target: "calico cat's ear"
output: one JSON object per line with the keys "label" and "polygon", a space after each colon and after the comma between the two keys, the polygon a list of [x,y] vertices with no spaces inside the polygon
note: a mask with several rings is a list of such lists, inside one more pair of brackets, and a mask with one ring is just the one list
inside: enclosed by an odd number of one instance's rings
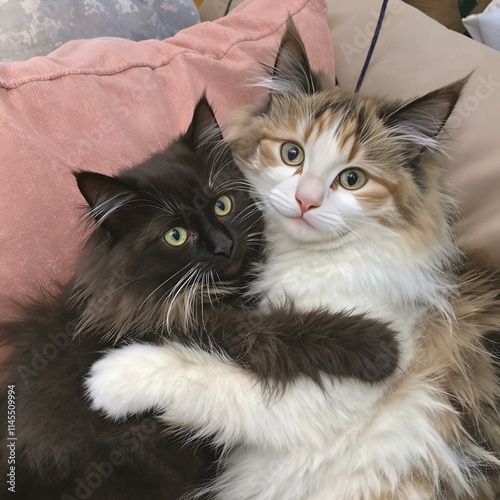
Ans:
{"label": "calico cat's ear", "polygon": [[287,26],[278,51],[269,86],[271,91],[286,92],[299,92],[311,95],[322,89],[318,79],[311,69],[305,48],[299,33],[290,17],[287,22]]}
{"label": "calico cat's ear", "polygon": [[89,215],[95,220],[98,225],[103,225],[112,235],[117,235],[129,226],[130,220],[127,208],[130,206],[130,202],[136,198],[137,194],[134,188],[116,178],[93,172],[85,171],[74,172],[78,187],[91,209]]}
{"label": "calico cat's ear", "polygon": [[408,151],[408,159],[411,161],[427,148],[438,149],[439,145],[436,137],[442,129],[455,107],[463,89],[469,78],[468,76],[458,81],[431,92],[406,104],[394,111],[387,113],[383,112],[383,117],[392,133],[407,143]]}
{"label": "calico cat's ear", "polygon": [[206,147],[210,148],[219,143],[224,139],[214,113],[210,105],[207,100],[204,94],[197,104],[194,111],[192,121],[187,131],[184,135],[184,139],[189,148],[194,151]]}

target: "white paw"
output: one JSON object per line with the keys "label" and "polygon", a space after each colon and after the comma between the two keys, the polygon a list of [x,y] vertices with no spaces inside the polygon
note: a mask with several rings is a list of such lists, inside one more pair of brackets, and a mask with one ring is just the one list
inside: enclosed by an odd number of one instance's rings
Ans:
{"label": "white paw", "polygon": [[152,409],[157,403],[151,393],[151,387],[154,386],[153,378],[161,375],[155,367],[154,356],[161,347],[142,344],[134,344],[108,351],[101,359],[94,363],[84,384],[88,396],[91,401],[91,409],[103,411],[109,418],[118,419]]}

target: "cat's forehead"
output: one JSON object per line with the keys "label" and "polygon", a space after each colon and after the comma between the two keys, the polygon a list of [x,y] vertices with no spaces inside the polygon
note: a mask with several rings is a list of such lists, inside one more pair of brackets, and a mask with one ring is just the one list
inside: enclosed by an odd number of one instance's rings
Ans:
{"label": "cat's forehead", "polygon": [[370,149],[370,141],[365,140],[370,136],[379,135],[383,132],[383,124],[380,118],[381,108],[378,102],[333,89],[308,96],[300,95],[278,97],[269,108],[266,117],[269,123],[269,127],[262,127],[261,138],[261,153],[265,157],[266,144],[273,150],[272,142],[296,141],[307,148],[319,148],[336,156],[345,163],[350,163],[360,154],[362,149]]}
{"label": "cat's forehead", "polygon": [[241,177],[241,173],[232,162],[220,155],[211,157],[193,152],[181,144],[174,143],[167,149],[153,156],[143,163],[129,170],[123,179],[129,182],[141,191],[145,198],[150,200],[150,205],[161,209],[165,216],[182,217],[186,211],[203,209],[209,202],[213,198],[221,195],[221,190],[229,188]]}

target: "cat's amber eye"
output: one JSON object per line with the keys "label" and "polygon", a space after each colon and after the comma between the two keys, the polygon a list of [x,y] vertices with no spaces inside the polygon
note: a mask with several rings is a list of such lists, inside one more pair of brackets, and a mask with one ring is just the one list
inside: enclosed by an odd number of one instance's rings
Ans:
{"label": "cat's amber eye", "polygon": [[219,197],[215,203],[214,208],[215,214],[220,217],[228,215],[231,211],[233,207],[233,205],[232,201],[230,197],[226,195],[222,195],[224,196]]}
{"label": "cat's amber eye", "polygon": [[305,156],[302,147],[295,143],[291,142],[285,142],[281,147],[281,157],[284,163],[291,166],[300,166],[304,161]]}
{"label": "cat's amber eye", "polygon": [[170,245],[176,247],[181,246],[187,241],[188,237],[188,232],[185,228],[181,227],[174,227],[165,232],[163,236],[164,240]]}
{"label": "cat's amber eye", "polygon": [[338,181],[340,185],[344,188],[348,190],[355,190],[359,189],[365,185],[368,180],[368,177],[361,169],[354,168],[350,169],[347,169],[340,173],[338,177]]}

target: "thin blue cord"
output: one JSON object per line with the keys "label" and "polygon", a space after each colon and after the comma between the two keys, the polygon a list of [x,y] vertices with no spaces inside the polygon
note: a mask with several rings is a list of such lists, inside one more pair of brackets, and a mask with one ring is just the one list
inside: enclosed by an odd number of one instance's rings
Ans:
{"label": "thin blue cord", "polygon": [[372,39],[365,61],[361,72],[356,85],[355,92],[356,94],[360,89],[362,84],[367,70],[377,42],[386,10],[388,2],[388,0],[383,0],[378,20]]}
{"label": "thin blue cord", "polygon": [[226,8],[224,15],[225,17],[229,12],[231,7],[232,1],[233,0],[229,0],[227,5]]}

